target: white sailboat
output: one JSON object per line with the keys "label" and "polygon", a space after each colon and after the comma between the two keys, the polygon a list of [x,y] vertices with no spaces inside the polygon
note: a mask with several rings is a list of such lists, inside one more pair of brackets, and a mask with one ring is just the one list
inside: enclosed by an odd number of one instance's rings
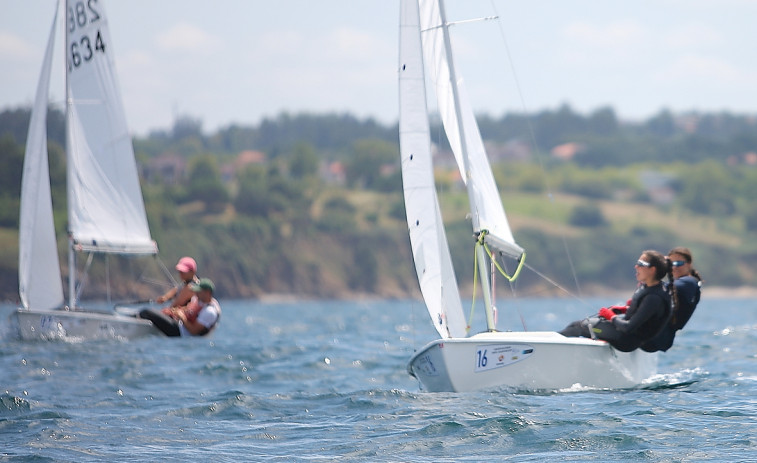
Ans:
{"label": "white sailboat", "polygon": [[[408,362],[407,371],[419,380],[423,389],[434,392],[443,391],[457,392],[499,387],[532,390],[556,390],[578,386],[605,388],[623,388],[636,386],[656,372],[656,356],[639,351],[629,353],[619,352],[605,342],[586,338],[567,338],[556,332],[501,332],[496,330],[492,299],[492,287],[488,271],[492,256],[505,256],[518,262],[518,269],[511,278],[516,278],[525,258],[524,250],[515,242],[504,211],[474,115],[467,98],[461,77],[453,62],[452,48],[443,0],[401,0],[399,81],[400,103],[400,140],[403,186],[410,240],[421,291],[432,321],[440,337],[417,351]],[[469,336],[440,211],[434,181],[425,85],[424,63],[434,89],[443,125],[467,189],[474,235],[478,237],[475,253],[486,312],[487,331]]]}
{"label": "white sailboat", "polygon": [[57,8],[47,46],[28,132],[22,183],[19,240],[19,290],[22,306],[11,317],[22,339],[71,338],[84,339],[120,337],[131,338],[160,332],[149,321],[112,312],[87,311],[79,307],[76,262],[76,253],[98,253],[124,255],[156,255],[158,247],[151,238],[139,183],[135,159],[115,74],[109,30],[102,1],[65,0],[66,93],[67,151],[69,301],[65,306],[53,219],[48,162],[46,120],[50,78],[56,30]]}

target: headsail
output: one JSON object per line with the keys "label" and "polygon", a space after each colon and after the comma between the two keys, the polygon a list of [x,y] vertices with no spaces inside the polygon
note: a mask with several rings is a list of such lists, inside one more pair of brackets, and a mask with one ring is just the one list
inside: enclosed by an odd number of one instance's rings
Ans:
{"label": "headsail", "polygon": [[400,120],[399,124],[402,174],[405,203],[412,251],[422,294],[434,325],[442,338],[466,336],[466,325],[438,202],[434,181],[427,108],[417,0],[402,0],[400,26]]}
{"label": "headsail", "polygon": [[53,217],[49,172],[46,125],[49,87],[57,20],[57,6],[39,80],[27,138],[21,188],[19,237],[19,294],[24,308],[49,309],[61,306],[64,300]]}
{"label": "headsail", "polygon": [[150,235],[131,140],[126,122],[112,57],[113,50],[104,9],[102,2],[89,2],[85,5],[79,0],[66,0],[68,16],[66,23],[67,111],[68,198],[70,230],[74,240],[81,249],[128,254],[155,254],[157,249]]}
{"label": "headsail", "polygon": [[462,177],[468,188],[474,232],[487,231],[487,241],[497,249],[517,259],[523,254],[523,249],[516,244],[501,202],[481,136],[460,75],[456,70],[449,52],[450,46],[449,41],[448,26],[442,16],[440,0],[420,0],[420,24],[422,32],[424,55],[435,90],[440,113],[447,136],[457,161]]}

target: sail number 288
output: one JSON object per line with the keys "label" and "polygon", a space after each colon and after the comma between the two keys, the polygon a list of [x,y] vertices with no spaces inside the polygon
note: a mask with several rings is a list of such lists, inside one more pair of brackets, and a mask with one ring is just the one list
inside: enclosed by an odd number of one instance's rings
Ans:
{"label": "sail number 288", "polygon": [[77,27],[81,28],[85,26],[89,23],[93,23],[99,20],[101,16],[97,10],[97,0],[86,0],[86,5],[84,1],[78,1],[72,6],[68,8],[68,20],[69,32],[74,32]]}

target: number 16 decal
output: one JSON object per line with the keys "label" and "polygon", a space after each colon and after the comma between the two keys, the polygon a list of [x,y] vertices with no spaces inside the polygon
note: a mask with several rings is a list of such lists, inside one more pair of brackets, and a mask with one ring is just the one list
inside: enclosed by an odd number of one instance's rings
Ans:
{"label": "number 16 decal", "polygon": [[533,347],[529,345],[518,344],[514,345],[502,344],[495,344],[491,345],[478,346],[476,350],[475,367],[473,371],[480,372],[503,367],[526,359],[534,353]]}

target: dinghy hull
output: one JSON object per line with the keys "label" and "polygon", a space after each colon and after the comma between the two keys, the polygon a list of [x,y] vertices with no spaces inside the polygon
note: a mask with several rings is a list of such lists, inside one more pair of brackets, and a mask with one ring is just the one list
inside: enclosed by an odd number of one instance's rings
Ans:
{"label": "dinghy hull", "polygon": [[502,387],[520,390],[561,390],[576,387],[619,389],[635,387],[657,372],[657,356],[638,350],[628,354],[618,351],[605,342],[582,338],[567,338],[555,332],[485,332],[466,338],[439,339],[428,344],[411,358],[407,367],[409,373],[420,381],[423,389],[432,392],[461,392]]}
{"label": "dinghy hull", "polygon": [[114,313],[84,311],[50,310],[33,310],[19,309],[11,315],[11,323],[15,327],[19,337],[24,340],[41,340],[64,339],[88,340],[105,339],[130,339],[161,334],[150,321]]}

